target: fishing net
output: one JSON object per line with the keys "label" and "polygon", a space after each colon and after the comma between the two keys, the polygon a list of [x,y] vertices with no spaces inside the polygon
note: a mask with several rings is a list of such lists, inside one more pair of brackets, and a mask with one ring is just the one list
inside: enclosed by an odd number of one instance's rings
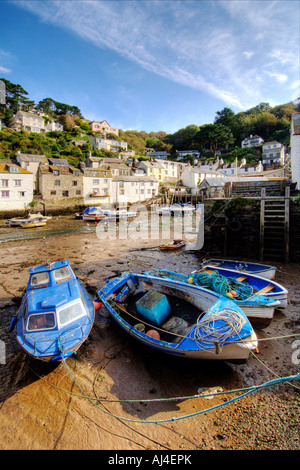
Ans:
{"label": "fishing net", "polygon": [[224,296],[228,296],[234,299],[239,300],[246,300],[252,295],[253,291],[252,287],[248,284],[244,284],[232,277],[227,277],[220,274],[216,271],[209,272],[205,271],[204,272],[194,273],[188,278],[193,280],[192,281],[193,284],[201,286],[214,291]]}

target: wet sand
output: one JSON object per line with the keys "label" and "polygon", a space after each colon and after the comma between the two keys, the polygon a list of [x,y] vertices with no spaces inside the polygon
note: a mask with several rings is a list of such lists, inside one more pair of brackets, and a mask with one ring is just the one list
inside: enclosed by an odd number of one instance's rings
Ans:
{"label": "wet sand", "polygon": [[[223,362],[205,362],[174,358],[142,346],[131,339],[109,318],[97,316],[90,336],[75,356],[67,359],[66,363],[51,365],[30,359],[18,346],[14,336],[7,333],[11,318],[18,308],[22,292],[26,286],[29,267],[44,263],[48,254],[51,260],[69,259],[75,272],[92,296],[105,283],[104,279],[127,270],[142,272],[151,268],[167,268],[187,273],[199,267],[201,258],[194,253],[183,251],[163,253],[157,247],[162,240],[100,240],[94,231],[88,233],[57,234],[47,237],[48,245],[42,245],[43,238],[26,239],[1,243],[0,306],[1,311],[0,338],[5,344],[6,364],[0,364],[0,423],[1,435],[0,450],[155,450],[242,450],[277,449],[294,450],[300,448],[299,431],[300,381],[295,381],[266,388],[233,403],[186,419],[177,419],[224,403],[239,394],[217,395],[211,398],[190,398],[206,387],[225,391],[260,384],[268,380],[299,373],[300,352],[293,348],[298,338],[275,339],[259,343],[259,353],[250,357],[246,364],[231,364]],[[289,306],[282,311],[277,311],[271,325],[264,330],[257,331],[259,338],[271,338],[299,333],[299,316],[300,294],[299,289],[300,267],[291,263],[287,265],[277,265],[276,280],[289,289]],[[154,399],[180,397],[174,401],[152,401]],[[147,421],[164,420],[159,424]]]}

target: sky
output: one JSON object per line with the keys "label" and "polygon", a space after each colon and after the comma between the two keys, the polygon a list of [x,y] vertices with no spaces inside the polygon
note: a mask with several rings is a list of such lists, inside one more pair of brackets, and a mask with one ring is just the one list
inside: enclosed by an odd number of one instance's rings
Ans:
{"label": "sky", "polygon": [[47,97],[79,108],[85,118],[99,121],[106,120],[111,126],[124,130],[173,133],[191,124],[201,125],[214,122],[217,112],[227,107],[238,114],[264,101],[273,106],[293,101],[299,97],[299,46],[300,2],[296,0],[269,1],[265,0],[79,0],[50,1],[46,0],[2,1],[0,3],[0,77],[21,85],[28,93],[28,98],[38,102]]}

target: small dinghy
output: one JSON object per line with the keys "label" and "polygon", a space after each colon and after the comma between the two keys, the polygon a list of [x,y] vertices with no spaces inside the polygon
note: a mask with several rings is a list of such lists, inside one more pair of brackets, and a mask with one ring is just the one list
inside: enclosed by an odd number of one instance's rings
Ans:
{"label": "small dinghy", "polygon": [[[194,272],[189,275],[179,273],[166,270],[155,270],[144,273],[152,277],[165,278],[196,286],[202,289],[215,292],[225,297],[230,299],[241,308],[253,326],[260,328],[264,328],[270,325],[273,318],[275,309],[280,307],[280,300],[272,299],[262,293],[263,289],[255,293],[252,286],[247,283],[244,278],[238,271],[236,277],[230,283],[228,278],[224,276],[220,276],[217,272],[204,267],[204,270]],[[243,283],[243,279],[246,283]]]}
{"label": "small dinghy", "polygon": [[68,260],[64,260],[35,267],[29,270],[29,279],[26,290],[23,295],[18,313],[13,318],[9,329],[10,333],[16,328],[16,338],[21,347],[31,356],[40,360],[53,362],[69,356],[75,352],[87,338],[93,325],[95,313],[94,304],[80,280],[75,275]]}
{"label": "small dinghy", "polygon": [[165,245],[160,246],[160,250],[163,251],[175,251],[180,249],[186,246],[186,242],[183,240],[173,240],[173,241]]}
{"label": "small dinghy", "polygon": [[[242,273],[238,271],[230,269],[219,267],[214,267],[213,270],[217,272],[218,274],[227,278],[234,279],[241,283],[245,286],[251,286],[253,292],[252,297],[259,295],[263,295],[271,300],[280,302],[276,308],[283,308],[287,307],[287,302],[288,290],[284,287],[278,283],[273,280],[264,278],[260,276],[248,273]],[[213,269],[206,267],[199,271],[199,273],[208,271],[209,273]]]}
{"label": "small dinghy", "polygon": [[135,274],[127,272],[109,281],[98,293],[100,299],[114,320],[130,335],[142,343],[160,351],[177,356],[207,360],[226,360],[230,361],[247,359],[251,351],[255,351],[257,347],[257,337],[251,325],[241,309],[230,300],[210,291],[182,282],[140,274]]}
{"label": "small dinghy", "polygon": [[267,279],[274,279],[276,272],[276,267],[252,262],[218,259],[210,259],[201,263],[202,267],[206,267],[211,268],[219,267],[223,268],[230,269],[242,272],[246,272],[251,274],[258,275]]}

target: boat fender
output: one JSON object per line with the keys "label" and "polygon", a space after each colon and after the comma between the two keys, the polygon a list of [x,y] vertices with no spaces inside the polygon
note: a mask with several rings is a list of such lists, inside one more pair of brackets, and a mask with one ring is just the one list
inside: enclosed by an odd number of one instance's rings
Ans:
{"label": "boat fender", "polygon": [[237,231],[241,230],[242,226],[242,225],[241,221],[237,220],[238,219],[234,219],[228,223],[228,229],[233,232],[237,232]]}
{"label": "boat fender", "polygon": [[155,339],[160,340],[160,336],[158,332],[155,330],[149,330],[146,334],[146,335]]}
{"label": "boat fender", "polygon": [[102,306],[102,302],[99,300],[95,301],[93,301],[93,303],[95,311],[98,311]]}
{"label": "boat fender", "polygon": [[189,284],[193,284],[193,278],[191,277],[192,278],[188,278],[188,282]]}
{"label": "boat fender", "polygon": [[9,333],[11,333],[13,331],[16,324],[17,318],[17,316],[13,316],[13,317],[10,324],[9,329]]}

